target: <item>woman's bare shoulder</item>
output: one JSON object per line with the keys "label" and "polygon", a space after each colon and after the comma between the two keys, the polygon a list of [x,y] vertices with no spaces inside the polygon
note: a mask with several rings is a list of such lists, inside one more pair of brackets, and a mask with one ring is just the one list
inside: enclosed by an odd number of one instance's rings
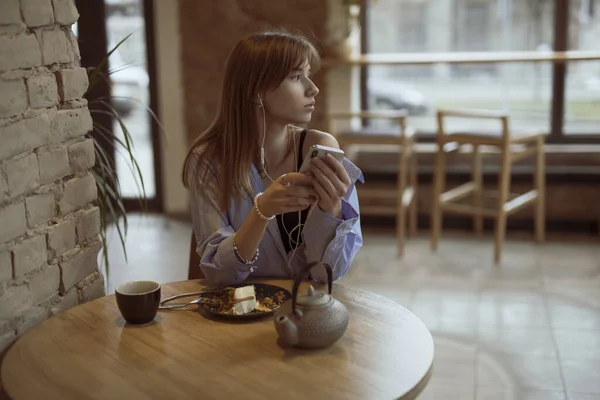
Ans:
{"label": "woman's bare shoulder", "polygon": [[309,129],[307,133],[305,141],[305,148],[309,148],[314,145],[317,144],[330,147],[339,148],[339,144],[336,138],[332,135],[326,132],[321,131],[313,129]]}

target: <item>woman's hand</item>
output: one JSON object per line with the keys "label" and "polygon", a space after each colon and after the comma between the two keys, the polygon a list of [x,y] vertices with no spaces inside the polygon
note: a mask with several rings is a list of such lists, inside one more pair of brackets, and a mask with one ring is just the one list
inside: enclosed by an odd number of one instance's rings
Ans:
{"label": "woman's hand", "polygon": [[339,218],[341,217],[341,199],[347,192],[351,183],[350,179],[345,169],[341,163],[331,155],[327,154],[323,159],[313,158],[311,162],[310,172],[313,177],[313,184],[318,196],[318,204],[321,209]]}
{"label": "woman's hand", "polygon": [[307,208],[316,201],[317,194],[313,185],[314,178],[301,173],[289,173],[281,176],[274,181],[258,199],[258,207],[261,213],[267,217],[280,214],[302,210]]}

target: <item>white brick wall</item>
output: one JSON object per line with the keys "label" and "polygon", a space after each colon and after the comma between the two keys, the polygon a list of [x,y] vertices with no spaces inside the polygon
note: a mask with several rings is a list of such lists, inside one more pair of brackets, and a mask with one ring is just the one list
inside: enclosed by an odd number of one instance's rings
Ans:
{"label": "white brick wall", "polygon": [[71,57],[76,61],[79,62],[81,59],[80,52],[76,37],[75,36],[71,30],[68,30],[67,35]]}
{"label": "white brick wall", "polygon": [[62,178],[70,174],[71,168],[69,163],[69,159],[66,145],[58,148],[47,151],[40,151],[38,154],[38,158],[40,178],[41,184],[46,184]]}
{"label": "white brick wall", "polygon": [[33,153],[27,156],[17,159],[12,160],[6,164],[5,169],[8,185],[9,193],[12,197],[16,197],[24,193],[27,193],[40,185],[38,161],[36,155]]}
{"label": "white brick wall", "polygon": [[8,192],[8,185],[6,177],[4,172],[0,167],[0,204],[4,203],[6,201],[10,198]]}
{"label": "white brick wall", "polygon": [[15,246],[13,250],[14,272],[15,278],[19,278],[32,271],[38,269],[47,264],[48,255],[47,254],[46,239],[45,235],[41,234],[31,238],[25,239]]}
{"label": "white brick wall", "polygon": [[0,93],[3,93],[0,97],[0,117],[9,117],[24,112],[27,108],[27,93],[25,85],[22,80],[0,80]]}
{"label": "white brick wall", "polygon": [[0,4],[2,7],[2,13],[0,13],[0,25],[20,24],[21,22],[20,9],[19,0],[1,0]]}
{"label": "white brick wall", "polygon": [[60,210],[63,216],[65,216],[75,210],[83,207],[96,199],[97,193],[96,183],[94,178],[90,173],[88,175],[82,178],[74,178],[68,181],[65,185],[63,196],[60,202]]}
{"label": "white brick wall", "polygon": [[75,217],[65,221],[51,227],[48,232],[48,242],[49,258],[57,257],[74,248],[76,244],[76,229],[75,231],[76,221]]}
{"label": "white brick wall", "polygon": [[12,267],[11,254],[9,251],[0,251],[0,284],[9,280],[13,277],[12,271]]}
{"label": "white brick wall", "polygon": [[86,107],[69,110],[59,110],[56,117],[57,119],[57,127],[55,132],[51,133],[51,143],[61,143],[71,138],[75,138],[84,135],[92,129],[93,123],[88,109]]}
{"label": "white brick wall", "polygon": [[101,246],[98,234],[100,228],[99,209],[92,204],[96,197],[96,183],[89,169],[95,164],[93,140],[82,137],[92,130],[92,118],[83,98],[88,86],[86,70],[81,68],[79,48],[70,26],[77,20],[78,14],[73,0],[0,0],[0,352],[22,334],[52,315],[104,294],[104,281],[98,270],[98,256]]}
{"label": "white brick wall", "polygon": [[71,58],[67,43],[67,37],[62,30],[54,30],[50,31],[45,31],[41,32],[42,42],[42,61],[44,65],[47,65],[59,63],[68,63],[72,61]]}
{"label": "white brick wall", "polygon": [[33,300],[27,284],[22,284],[20,285],[12,286],[8,287],[0,297],[0,304],[3,304],[0,308],[0,320],[10,320],[23,314],[33,306]]}
{"label": "white brick wall", "polygon": [[93,239],[95,239],[100,232],[100,212],[99,208],[94,206],[88,209],[82,210],[78,212],[76,216],[78,220],[76,228],[76,232],[79,244],[82,244]]}
{"label": "white brick wall", "polygon": [[86,70],[83,68],[77,68],[75,69],[66,69],[61,71],[56,74],[61,101],[67,101],[81,98],[85,92],[89,84]]}
{"label": "white brick wall", "polygon": [[103,277],[100,273],[96,272],[80,282],[76,285],[81,291],[83,301],[90,301],[100,297],[104,296],[104,281]]}
{"label": "white brick wall", "polygon": [[79,304],[79,292],[78,288],[74,287],[63,295],[60,295],[57,302],[51,307],[50,312],[54,315],[73,307]]}
{"label": "white brick wall", "polygon": [[55,295],[58,294],[61,281],[60,278],[60,268],[56,265],[50,265],[42,270],[33,277],[29,283],[29,287],[32,298],[32,304],[38,304]]}
{"label": "white brick wall", "polygon": [[27,34],[23,33],[16,36],[8,36],[4,35],[0,36],[0,71],[5,71],[22,68],[31,68],[42,64],[42,58],[39,44],[36,38],[33,34]]}
{"label": "white brick wall", "polygon": [[38,27],[46,25],[52,25],[54,22],[54,14],[51,0],[21,0],[21,11],[23,15],[24,21],[28,27]]}
{"label": "white brick wall", "polygon": [[52,0],[54,8],[55,18],[56,22],[62,25],[70,25],[76,22],[79,17],[79,14],[76,8],[74,0]]}
{"label": "white brick wall", "polygon": [[26,230],[26,223],[24,202],[12,204],[0,207],[0,221],[3,221],[0,225],[0,243],[9,241],[20,236],[25,234]]}
{"label": "white brick wall", "polygon": [[18,121],[8,126],[0,128],[0,143],[3,143],[0,147],[0,160],[4,160],[24,152],[43,145],[49,141],[50,135],[50,120],[48,114],[42,114],[38,116]]}
{"label": "white brick wall", "polygon": [[38,324],[48,318],[49,312],[48,308],[42,307],[35,307],[27,312],[24,316],[23,321],[18,328],[18,334],[21,335],[37,325]]}
{"label": "white brick wall", "polygon": [[56,213],[55,193],[51,192],[31,196],[26,199],[26,209],[28,224],[30,228],[32,228],[38,225],[45,223],[55,217]]}
{"label": "white brick wall", "polygon": [[63,291],[68,291],[79,282],[96,271],[98,267],[98,254],[101,248],[99,244],[96,244],[84,249],[70,259],[59,264],[62,272],[62,279],[64,287]]}
{"label": "white brick wall", "polygon": [[68,152],[69,160],[71,168],[71,172],[74,174],[77,174],[87,170],[93,167],[95,163],[95,159],[94,144],[91,139],[86,139],[85,141],[74,144],[69,147]]}
{"label": "white brick wall", "polygon": [[33,76],[28,79],[27,82],[30,106],[32,108],[45,108],[52,107],[58,104],[59,99],[58,94],[58,89],[55,76],[53,75],[47,75]]}

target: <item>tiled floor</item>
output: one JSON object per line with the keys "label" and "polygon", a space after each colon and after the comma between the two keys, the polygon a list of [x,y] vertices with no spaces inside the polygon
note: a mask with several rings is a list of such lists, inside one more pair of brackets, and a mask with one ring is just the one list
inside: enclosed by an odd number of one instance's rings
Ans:
{"label": "tiled floor", "polygon": [[[409,239],[403,261],[395,259],[393,233],[365,233],[365,242],[343,284],[376,292],[398,302],[415,313],[429,328],[435,338],[436,354],[433,376],[421,399],[538,400],[600,400],[600,238],[550,237],[546,244],[538,246],[526,235],[510,233],[503,255],[503,261],[498,267],[492,264],[493,237],[489,236],[478,238],[464,233],[444,232],[438,253],[431,253],[427,236],[425,231],[421,236]],[[162,282],[186,279],[191,227],[187,224],[157,216],[131,217],[128,245],[129,264],[125,266],[117,238],[113,236],[110,248],[111,261],[110,292],[120,282],[136,279],[152,279]]]}

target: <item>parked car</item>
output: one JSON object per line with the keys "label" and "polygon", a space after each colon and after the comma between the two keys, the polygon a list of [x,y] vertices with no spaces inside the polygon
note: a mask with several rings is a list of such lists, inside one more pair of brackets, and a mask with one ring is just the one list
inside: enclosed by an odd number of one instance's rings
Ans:
{"label": "parked car", "polygon": [[140,4],[141,0],[105,0],[106,14],[109,15],[113,15],[118,14],[126,16],[127,15],[138,15],[142,14]]}
{"label": "parked car", "polygon": [[373,105],[379,108],[400,109],[406,109],[411,116],[423,115],[428,111],[428,105],[425,96],[418,90],[406,84],[389,79],[375,78],[369,78],[367,83],[368,91],[368,98],[369,104]]}

